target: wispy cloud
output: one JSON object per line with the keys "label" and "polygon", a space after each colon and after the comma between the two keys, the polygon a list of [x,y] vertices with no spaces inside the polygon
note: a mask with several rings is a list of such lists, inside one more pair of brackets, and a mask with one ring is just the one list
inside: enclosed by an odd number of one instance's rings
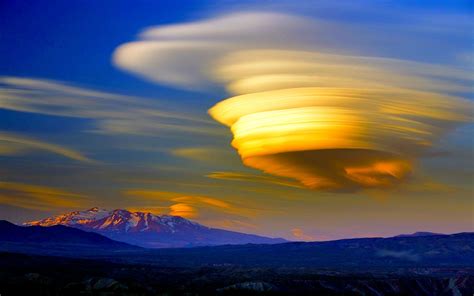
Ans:
{"label": "wispy cloud", "polygon": [[159,27],[151,27],[145,30],[140,36],[142,40],[125,44],[116,49],[113,57],[115,64],[121,68],[156,82],[187,87],[193,89],[204,89],[215,84],[207,78],[212,73],[212,64],[227,51],[237,48],[246,48],[250,44],[267,48],[270,42],[275,46],[291,41],[287,38],[298,38],[299,34],[293,34],[304,25],[304,21],[299,18],[283,14],[271,13],[247,13],[243,14],[235,13],[227,16],[185,24],[181,24]]}
{"label": "wispy cloud", "polygon": [[83,118],[95,120],[96,124],[96,132],[112,134],[125,134],[154,136],[172,133],[181,133],[207,135],[217,135],[221,133],[220,129],[204,115],[198,115],[190,113],[173,111],[165,107],[163,103],[157,100],[109,93],[73,86],[64,82],[33,78],[11,77],[0,77],[0,108],[18,111],[60,116]]}
{"label": "wispy cloud", "polygon": [[190,218],[215,227],[222,227],[242,230],[256,227],[250,220],[259,213],[259,210],[232,202],[217,198],[201,195],[186,194],[184,193],[142,189],[132,189],[124,192],[124,195],[132,198],[134,204],[140,204],[144,205],[135,208],[148,209],[146,208],[157,209],[162,214],[168,214]]}
{"label": "wispy cloud", "polygon": [[72,149],[61,146],[17,135],[18,134],[0,132],[0,155],[9,155],[22,154],[30,150],[41,150],[59,155],[78,161],[89,163],[94,163],[94,161],[81,153]]}
{"label": "wispy cloud", "polygon": [[[189,219],[195,219],[201,221],[209,226],[240,231],[254,231],[258,229],[257,225],[248,221],[249,219],[245,217],[216,213],[216,211],[209,213],[209,211],[202,211],[202,206],[196,204],[196,202],[189,202],[189,197],[187,197],[181,202],[177,199],[173,200],[176,202],[169,206],[154,206],[132,207],[127,207],[129,211],[135,212],[133,211],[150,212],[159,215],[166,214],[183,217]],[[218,208],[224,206],[224,208],[228,208],[228,204],[222,201],[205,197],[209,205],[214,204]],[[204,218],[203,215],[207,215]]]}
{"label": "wispy cloud", "polygon": [[60,209],[81,208],[90,203],[89,197],[79,194],[73,193],[63,190],[45,186],[34,185],[21,183],[0,181],[0,204],[2,204],[29,209],[44,211],[47,211],[53,209]]}
{"label": "wispy cloud", "polygon": [[217,147],[179,147],[171,149],[170,153],[174,156],[191,160],[203,163],[210,164],[218,164],[222,165],[229,164],[231,165],[236,162],[234,161],[236,158],[238,163],[238,159],[235,155],[232,150],[225,149]]}
{"label": "wispy cloud", "polygon": [[131,196],[135,198],[147,201],[165,202],[172,203],[185,203],[190,205],[203,206],[217,208],[223,211],[231,213],[250,213],[254,211],[247,207],[243,207],[227,201],[213,197],[189,194],[184,193],[163,191],[143,189],[131,189],[123,192],[127,196]]}
{"label": "wispy cloud", "polygon": [[293,228],[292,230],[291,228],[291,233],[294,238],[298,240],[307,241],[311,241],[316,240],[312,236],[305,233],[303,229],[299,228]]}
{"label": "wispy cloud", "polygon": [[198,210],[194,207],[189,204],[183,203],[177,203],[170,206],[170,210],[169,214],[175,216],[180,216],[186,218],[194,218],[198,216]]}
{"label": "wispy cloud", "polygon": [[292,187],[297,188],[303,188],[299,183],[269,175],[268,176],[252,174],[240,172],[219,171],[213,172],[205,176],[214,179],[233,181],[251,182],[268,184],[284,186]]}
{"label": "wispy cloud", "polygon": [[[245,59],[253,58],[252,62],[258,61],[253,68],[265,72],[266,51],[293,51],[296,63],[307,55],[318,53],[323,63],[310,62],[306,68],[318,66],[317,74],[324,74],[329,70],[326,66],[333,64],[336,60],[350,63],[345,69],[352,69],[355,61],[361,68],[356,74],[363,74],[362,70],[369,69],[371,63],[410,68],[412,72],[440,75],[453,75],[461,79],[466,79],[468,72],[440,66],[420,63],[404,63],[400,60],[381,58],[386,54],[391,57],[395,56],[389,50],[404,52],[416,41],[417,49],[421,46],[430,47],[434,41],[447,37],[442,33],[449,29],[451,34],[458,33],[468,38],[469,26],[469,19],[466,15],[434,16],[427,14],[409,15],[397,11],[398,15],[394,16],[392,11],[384,11],[392,18],[400,18],[399,22],[391,23],[352,22],[345,20],[316,19],[286,13],[251,11],[233,13],[187,23],[159,26],[146,28],[140,35],[140,40],[119,46],[114,54],[114,61],[116,65],[125,70],[142,76],[153,81],[182,87],[202,89],[219,82],[221,77],[215,73],[222,74],[219,64],[236,58],[235,53],[251,50],[262,50],[260,57],[245,55]],[[338,74],[347,77],[357,78],[353,71]],[[430,53],[437,49],[445,54],[447,50],[441,45],[438,49],[430,48]],[[411,76],[413,85],[423,77]],[[409,82],[408,77],[396,75],[391,79],[399,78]],[[439,27],[433,28],[433,18],[440,22]],[[339,6],[332,3],[325,10]],[[279,68],[280,64],[273,64],[275,71]],[[235,71],[240,61],[234,61]],[[380,16],[380,11],[371,11]],[[287,72],[287,66],[280,69]],[[264,56],[262,62],[257,59]],[[358,15],[363,11],[355,11]],[[455,56],[459,53],[449,53]],[[441,85],[447,85],[445,80]],[[322,13],[315,13],[321,17]],[[325,58],[330,60],[324,63]]]}

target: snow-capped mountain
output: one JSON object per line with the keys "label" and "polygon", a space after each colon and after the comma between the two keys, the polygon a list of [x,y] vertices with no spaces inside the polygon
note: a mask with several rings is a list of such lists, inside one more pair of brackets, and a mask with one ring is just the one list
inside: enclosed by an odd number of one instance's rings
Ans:
{"label": "snow-capped mountain", "polygon": [[210,228],[178,216],[162,215],[156,215],[144,212],[131,212],[127,210],[119,209],[111,211],[95,207],[85,211],[77,211],[36,221],[24,223],[24,225],[33,226],[44,226],[63,225],[89,231],[96,232],[115,240],[150,248],[169,247],[180,247],[214,245],[231,244],[243,244],[250,243],[263,244],[280,243],[286,241],[279,238],[271,238],[219,229]]}
{"label": "snow-capped mountain", "polygon": [[132,212],[125,210],[119,209],[111,211],[95,207],[85,211],[76,211],[36,221],[24,223],[27,226],[44,226],[63,225],[73,227],[99,231],[122,232],[176,232],[175,228],[192,227],[204,227],[200,225],[178,216],[160,215],[160,216],[149,213],[141,212]]}
{"label": "snow-capped mountain", "polygon": [[95,207],[85,211],[76,211],[52,217],[46,218],[41,220],[28,222],[24,223],[25,226],[44,226],[44,227],[56,225],[63,225],[70,226],[81,225],[85,225],[91,222],[95,221],[100,220],[110,215],[111,211]]}

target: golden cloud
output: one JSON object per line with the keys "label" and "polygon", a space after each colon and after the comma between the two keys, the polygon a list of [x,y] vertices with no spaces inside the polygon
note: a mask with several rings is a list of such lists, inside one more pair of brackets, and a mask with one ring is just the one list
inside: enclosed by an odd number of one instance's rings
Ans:
{"label": "golden cloud", "polygon": [[176,192],[172,192],[152,190],[134,189],[123,192],[125,195],[133,197],[134,203],[143,203],[151,206],[132,207],[135,209],[138,208],[147,210],[151,209],[162,214],[166,214],[190,218],[215,227],[221,227],[244,230],[256,227],[248,221],[257,214],[258,210],[221,199],[202,195],[195,195]]}
{"label": "golden cloud", "polygon": [[291,235],[292,233],[293,237],[299,240],[307,241],[311,241],[315,239],[311,236],[307,234],[300,228],[294,228],[291,231]]}
{"label": "golden cloud", "polygon": [[287,179],[280,178],[273,176],[268,176],[252,174],[245,173],[239,172],[223,172],[217,171],[219,172],[213,172],[205,176],[214,179],[234,181],[250,182],[265,183],[275,185],[287,186],[288,187],[300,188],[302,187],[299,183],[286,180]]}
{"label": "golden cloud", "polygon": [[195,218],[198,214],[196,209],[190,205],[188,204],[182,203],[178,203],[170,206],[170,210],[169,214],[175,216],[180,216],[186,218]]}
{"label": "golden cloud", "polygon": [[414,160],[420,154],[453,125],[469,120],[470,103],[460,99],[444,95],[404,89],[382,88],[292,88],[287,89],[255,93],[234,97],[217,104],[209,112],[216,120],[230,127],[234,135],[233,146],[237,149],[245,164],[274,175],[296,179],[309,188],[318,189],[355,189],[365,187],[387,187],[399,182],[411,172]]}
{"label": "golden cloud", "polygon": [[149,212],[156,215],[160,215],[168,213],[169,209],[169,207],[162,207],[152,206],[150,207],[127,207],[127,210],[131,212]]}
{"label": "golden cloud", "polygon": [[[235,156],[235,155],[231,149],[230,150],[214,147],[182,147],[170,150],[170,153],[174,156],[208,164],[221,164],[227,163],[232,164],[234,160]],[[239,161],[237,158],[235,161],[238,163]]]}
{"label": "golden cloud", "polygon": [[[232,147],[236,148],[244,164],[272,175],[294,179],[310,189],[352,191],[367,188],[387,188],[402,182],[413,172],[416,161],[444,134],[458,125],[472,120],[472,104],[460,96],[471,91],[472,77],[468,71],[457,68],[396,59],[346,54],[328,54],[329,50],[316,41],[318,36],[325,37],[340,31],[334,23],[323,32],[322,23],[302,17],[279,14],[242,13],[186,24],[150,28],[142,34],[144,40],[127,44],[118,48],[114,56],[117,65],[154,81],[192,88],[203,85],[221,84],[234,96],[217,104],[208,111],[214,119],[230,128],[233,135]],[[342,52],[341,48],[331,48],[336,52]],[[342,49],[350,53],[350,46]]]}
{"label": "golden cloud", "polygon": [[463,71],[437,66],[386,59],[337,55],[303,51],[261,50],[235,51],[219,61],[214,76],[225,83],[229,91],[241,95],[222,101],[209,110],[210,115],[218,121],[230,127],[234,137],[232,144],[238,151],[244,164],[271,174],[298,180],[304,185],[313,189],[352,190],[375,187],[387,187],[397,184],[411,173],[414,161],[444,133],[457,124],[470,121],[471,105],[468,101],[442,93],[467,91],[469,87],[454,80],[468,76]]}

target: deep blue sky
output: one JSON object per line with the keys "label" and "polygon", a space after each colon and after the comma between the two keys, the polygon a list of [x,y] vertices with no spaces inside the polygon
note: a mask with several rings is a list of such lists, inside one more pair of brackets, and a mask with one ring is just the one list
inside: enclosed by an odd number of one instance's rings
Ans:
{"label": "deep blue sky", "polygon": [[[117,70],[110,61],[112,53],[116,47],[135,38],[138,33],[147,27],[163,24],[177,23],[205,16],[211,12],[218,10],[225,10],[237,5],[238,1],[210,1],[202,0],[170,1],[166,0],[152,1],[139,0],[135,1],[50,1],[46,0],[32,1],[0,1],[0,71],[2,75],[38,77],[63,80],[105,89],[118,89],[140,95],[149,95],[157,91],[157,86]],[[393,10],[407,7],[414,11],[445,13],[472,12],[473,1],[428,1],[381,1],[369,9],[387,8]],[[375,22],[388,23],[399,20],[390,19],[384,14],[371,13],[369,18],[365,13],[357,14],[349,13],[344,10],[331,9],[323,13],[329,17],[362,22]],[[304,9],[305,14],[321,14],[317,11],[318,1],[314,1],[316,9]],[[292,10],[298,11],[298,5],[293,5]],[[242,1],[243,5],[252,1]],[[321,5],[328,1],[320,1]],[[280,1],[270,1],[278,4]]]}

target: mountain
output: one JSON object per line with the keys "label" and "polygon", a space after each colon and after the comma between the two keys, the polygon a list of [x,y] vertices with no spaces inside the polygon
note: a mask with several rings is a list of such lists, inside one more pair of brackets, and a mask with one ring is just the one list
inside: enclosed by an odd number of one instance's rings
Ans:
{"label": "mountain", "polygon": [[286,242],[283,238],[272,238],[207,227],[197,223],[178,216],[162,215],[155,215],[150,213],[140,212],[132,212],[121,209],[110,211],[95,207],[85,211],[77,211],[36,221],[28,222],[23,225],[32,226],[48,226],[63,225],[89,231],[98,233],[114,240],[125,242],[131,244],[148,248],[184,247],[205,246],[233,244],[245,244],[249,243],[258,244],[270,244]]}
{"label": "mountain", "polygon": [[[361,267],[384,270],[391,270],[396,272],[397,268],[466,268],[474,271],[474,233],[462,233],[447,235],[414,236],[382,238],[364,238],[317,242],[291,242],[275,244],[250,244],[211,246],[188,248],[139,248],[115,252],[116,248],[107,246],[111,242],[100,235],[62,226],[40,227],[20,227],[4,222],[0,226],[0,251],[7,251],[21,253],[102,259],[114,262],[124,262],[132,264],[149,264],[165,267],[233,266],[237,267],[242,266],[256,268],[329,268],[359,273]],[[92,238],[92,242],[97,246],[97,241],[105,243],[99,252],[88,252],[79,247],[81,243],[91,245],[90,241],[83,239],[85,235]],[[5,247],[1,242],[6,240],[20,242],[19,249]],[[30,249],[25,250],[22,243],[37,242]],[[55,246],[54,251],[40,243],[47,242],[49,246]],[[135,232],[126,232],[132,237]],[[150,232],[160,238],[156,233]],[[55,244],[63,246],[59,248]]]}
{"label": "mountain", "polygon": [[[28,295],[40,290],[49,295],[165,295],[197,294],[208,295],[436,295],[474,295],[474,233],[461,233],[449,235],[422,235],[382,238],[365,238],[318,242],[290,242],[270,245],[266,244],[228,245],[190,248],[147,249],[128,246],[129,249],[117,248],[115,242],[99,235],[60,225],[20,227],[0,220],[0,286],[5,293],[15,295]],[[68,216],[77,222],[86,217],[97,226],[111,227],[101,219],[110,218],[97,209],[104,217],[97,220],[91,219],[96,215],[89,213]],[[127,234],[133,235],[133,225],[129,225]],[[48,223],[54,224],[52,218]]]}
{"label": "mountain", "polygon": [[394,237],[415,237],[426,236],[439,235],[443,235],[439,233],[427,232],[414,232],[416,233],[408,234],[401,234]]}
{"label": "mountain", "polygon": [[[113,261],[176,267],[217,266],[278,267],[298,268],[302,267],[313,268],[341,268],[347,271],[357,270],[361,267],[386,269],[402,267],[407,268],[474,268],[474,233],[462,233],[446,235],[412,236],[402,237],[349,239],[320,242],[291,242],[275,244],[249,244],[212,246],[189,248],[162,248],[156,249],[132,248],[128,245],[113,241],[98,234],[58,225],[47,227],[32,226],[28,227],[17,226],[3,220],[0,224],[0,251],[5,251],[35,254],[100,258]],[[156,237],[162,243],[163,237],[155,232],[148,232]],[[128,231],[127,234],[133,237],[136,232]],[[106,222],[110,215],[93,222],[98,222],[104,218]],[[12,243],[16,243],[17,248],[9,246]],[[175,224],[175,233],[180,231]],[[91,248],[98,251],[90,252]],[[116,253],[117,249],[124,250]],[[195,223],[187,221],[197,227]],[[140,235],[147,232],[138,232]],[[176,243],[176,238],[171,242]],[[26,250],[25,245],[30,246]],[[89,251],[83,249],[89,247]]]}
{"label": "mountain", "polygon": [[474,233],[457,233],[459,234],[381,238],[364,238],[317,242],[292,242],[270,245],[234,245],[180,249],[167,249],[143,250],[137,262],[151,258],[159,266],[197,266],[201,265],[226,266],[279,267],[297,268],[301,267],[314,268],[341,268],[347,271],[357,270],[361,267],[374,267],[385,269],[403,267],[465,267],[474,268]]}
{"label": "mountain", "polygon": [[47,249],[52,248],[58,249],[75,250],[79,249],[83,250],[88,249],[129,250],[134,250],[139,248],[122,242],[118,242],[96,233],[87,232],[82,230],[68,227],[62,225],[58,225],[50,227],[32,226],[28,227],[22,226],[18,226],[7,221],[0,220],[0,245],[3,250],[11,250],[15,251],[40,249],[43,248]]}

